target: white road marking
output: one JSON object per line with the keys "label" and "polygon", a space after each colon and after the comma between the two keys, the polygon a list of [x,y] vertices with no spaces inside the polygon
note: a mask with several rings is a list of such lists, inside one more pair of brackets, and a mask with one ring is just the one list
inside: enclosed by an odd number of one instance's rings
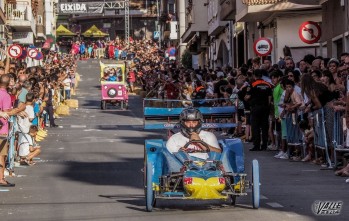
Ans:
{"label": "white road marking", "polygon": [[57,149],[64,150],[64,147],[61,147]]}
{"label": "white road marking", "polygon": [[284,207],[280,204],[275,202],[270,202],[272,203],[265,203],[268,205],[274,208],[282,208]]}
{"label": "white road marking", "polygon": [[260,199],[268,199],[266,196],[262,195],[260,195]]}
{"label": "white road marking", "polygon": [[9,189],[0,189],[0,192],[9,192]]}
{"label": "white road marking", "polygon": [[300,170],[303,172],[317,172],[321,170],[316,170],[310,169],[308,170]]}
{"label": "white road marking", "polygon": [[86,128],[86,125],[71,125],[71,128]]}
{"label": "white road marking", "polygon": [[85,129],[84,131],[88,132],[93,131],[101,131],[103,130],[95,129]]}
{"label": "white road marking", "polygon": [[28,175],[17,175],[17,177],[26,177]]}

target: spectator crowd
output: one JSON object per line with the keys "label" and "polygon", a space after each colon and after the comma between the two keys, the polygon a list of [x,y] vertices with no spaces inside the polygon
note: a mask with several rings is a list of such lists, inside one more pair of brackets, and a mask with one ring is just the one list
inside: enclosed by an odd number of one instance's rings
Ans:
{"label": "spectator crowd", "polygon": [[67,54],[63,55],[53,51],[46,52],[46,54],[43,64],[39,66],[27,67],[27,64],[23,61],[7,59],[0,64],[0,187],[11,187],[16,185],[8,182],[5,178],[5,175],[11,174],[15,163],[30,166],[35,165],[35,159],[41,153],[42,149],[39,142],[47,136],[47,127],[53,128],[62,127],[55,123],[55,119],[58,115],[55,112],[62,101],[70,99],[71,95],[75,93],[76,76],[76,61],[73,56]]}
{"label": "spectator crowd", "polygon": [[166,102],[167,107],[180,106],[184,107],[215,106],[223,106],[232,105],[236,106],[237,111],[231,119],[225,120],[237,123],[237,127],[220,131],[222,136],[232,137],[240,137],[245,142],[252,142],[254,147],[249,150],[254,151],[266,150],[271,151],[278,151],[274,158],[314,163],[325,167],[344,168],[336,171],[336,175],[349,176],[349,166],[345,167],[349,153],[346,142],[346,123],[349,119],[347,103],[349,87],[349,53],[342,53],[339,58],[325,58],[308,54],[303,59],[296,61],[290,56],[285,56],[274,65],[269,57],[249,59],[247,63],[238,68],[226,67],[212,69],[208,67],[200,67],[196,69],[182,67],[175,61],[171,61],[167,53],[150,40],[137,41],[131,40],[129,48],[124,41],[117,39],[115,41],[103,42],[104,57],[109,59],[124,60],[128,61],[128,73],[137,76],[134,80],[143,92],[145,97],[167,100],[177,100],[173,102]]}
{"label": "spectator crowd", "polygon": [[[44,65],[30,68],[23,62],[11,63],[8,59],[0,68],[0,186],[14,186],[4,178],[8,160],[9,140],[15,135],[16,160],[21,164],[34,165],[35,159],[42,150],[38,142],[46,136],[46,127],[56,127],[54,110],[62,100],[69,99],[75,91],[76,79],[76,59],[103,58],[124,61],[127,66],[128,90],[135,93],[138,85],[143,97],[174,101],[164,103],[167,107],[236,106],[236,111],[231,118],[223,120],[235,123],[238,127],[216,131],[222,136],[233,138],[238,137],[247,143],[251,142],[253,146],[249,151],[277,151],[274,158],[308,162],[328,167],[343,168],[336,171],[336,175],[349,176],[349,166],[346,166],[349,150],[346,144],[346,123],[349,119],[347,102],[349,59],[349,53],[344,53],[338,58],[325,58],[308,54],[300,62],[287,55],[275,64],[267,57],[262,59],[258,57],[249,60],[238,68],[226,67],[220,68],[200,67],[196,69],[181,67],[178,61],[170,60],[167,52],[158,47],[156,43],[150,40],[131,40],[128,46],[125,41],[118,38],[112,41],[73,42],[69,55],[51,52],[46,55]],[[116,73],[105,73],[105,80],[110,80],[109,74],[117,76],[117,70],[108,70]],[[325,146],[321,146],[319,141],[325,140]],[[324,130],[317,129],[321,123]],[[16,133],[12,134],[12,127]]]}

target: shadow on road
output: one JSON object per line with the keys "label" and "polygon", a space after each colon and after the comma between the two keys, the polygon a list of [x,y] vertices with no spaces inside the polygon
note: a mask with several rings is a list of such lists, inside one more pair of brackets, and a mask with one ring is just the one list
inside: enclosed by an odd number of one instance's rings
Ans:
{"label": "shadow on road", "polygon": [[122,186],[139,188],[143,188],[143,173],[140,171],[143,167],[143,158],[122,158],[117,162],[78,162],[74,161],[66,163],[65,170],[59,175],[62,177],[69,180],[97,185],[103,185]]}

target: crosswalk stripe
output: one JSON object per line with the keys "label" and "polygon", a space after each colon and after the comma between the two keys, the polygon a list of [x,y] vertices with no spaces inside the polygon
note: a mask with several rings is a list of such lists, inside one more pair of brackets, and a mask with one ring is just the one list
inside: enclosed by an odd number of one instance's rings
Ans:
{"label": "crosswalk stripe", "polygon": [[284,207],[280,204],[276,202],[273,202],[269,203],[265,203],[268,205],[274,208],[282,208]]}

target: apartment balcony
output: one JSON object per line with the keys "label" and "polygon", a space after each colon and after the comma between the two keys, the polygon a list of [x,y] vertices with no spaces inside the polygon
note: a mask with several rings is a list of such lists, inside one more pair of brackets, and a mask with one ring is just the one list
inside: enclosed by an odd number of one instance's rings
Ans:
{"label": "apartment balcony", "polygon": [[202,0],[193,0],[191,1],[186,3],[186,23],[186,30],[182,36],[181,35],[182,41],[183,43],[187,43],[193,38],[195,34],[202,32],[203,33],[207,33],[208,31],[208,17],[207,8]]}
{"label": "apartment balcony", "polygon": [[165,39],[174,40],[178,40],[178,22],[176,21],[171,21],[167,23],[164,23],[166,24],[162,27],[164,27],[164,37]]}
{"label": "apartment balcony", "polygon": [[14,4],[6,4],[5,6],[5,10],[6,20],[7,18],[6,24],[12,28],[15,32],[31,32],[36,33],[36,24],[35,19],[33,15],[31,5],[27,2],[18,2]]}
{"label": "apartment balcony", "polygon": [[[257,1],[251,0],[244,0],[242,1],[236,1],[236,12],[237,10],[236,19],[237,22],[254,22],[263,21],[273,16],[276,16],[285,12],[300,11],[321,10],[321,6],[318,0],[306,0],[302,1],[296,0],[280,1],[279,3],[269,4],[251,4]],[[265,0],[266,3],[269,0]],[[303,4],[297,4],[301,2]]]}
{"label": "apartment balcony", "polygon": [[227,20],[233,20],[235,19],[236,11],[236,0],[220,0],[220,18],[222,21]]}

